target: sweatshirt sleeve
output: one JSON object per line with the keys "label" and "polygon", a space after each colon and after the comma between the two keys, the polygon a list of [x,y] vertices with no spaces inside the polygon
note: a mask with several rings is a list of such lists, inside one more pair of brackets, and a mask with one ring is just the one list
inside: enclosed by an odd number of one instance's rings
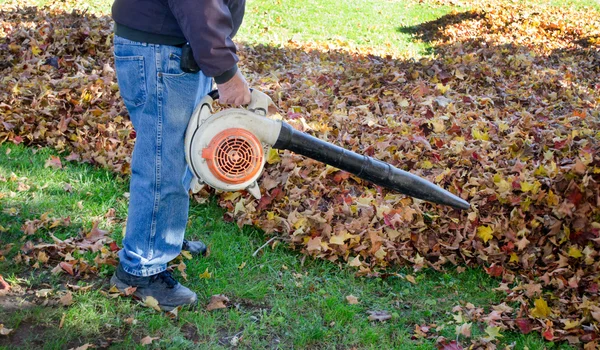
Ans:
{"label": "sweatshirt sleeve", "polygon": [[214,77],[217,83],[223,83],[229,80],[236,72],[239,59],[236,53],[236,47],[232,39],[241,24],[244,12],[244,1],[230,0],[168,0],[169,6],[177,21],[186,39],[190,44],[196,61],[204,74],[210,77]]}

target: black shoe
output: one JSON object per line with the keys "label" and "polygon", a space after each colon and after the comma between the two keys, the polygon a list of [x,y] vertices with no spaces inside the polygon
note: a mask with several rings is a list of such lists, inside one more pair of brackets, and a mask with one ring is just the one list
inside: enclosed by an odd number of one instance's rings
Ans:
{"label": "black shoe", "polygon": [[189,305],[195,305],[197,301],[197,295],[193,291],[177,282],[167,270],[155,275],[147,277],[142,277],[129,274],[123,270],[120,263],[110,281],[120,292],[125,293],[125,289],[132,286],[137,288],[132,295],[144,301],[149,295],[158,301],[160,309],[164,311],[170,311],[180,306]]}
{"label": "black shoe", "polygon": [[188,251],[193,255],[198,255],[205,256],[207,251],[207,247],[203,242],[199,241],[189,241],[184,239],[183,241],[182,250],[184,250]]}

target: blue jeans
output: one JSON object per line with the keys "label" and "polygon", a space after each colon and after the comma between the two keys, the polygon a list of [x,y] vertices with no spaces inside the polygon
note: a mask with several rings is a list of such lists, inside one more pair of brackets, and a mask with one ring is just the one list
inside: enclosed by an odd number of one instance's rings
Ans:
{"label": "blue jeans", "polygon": [[131,164],[130,199],[126,231],[122,249],[119,253],[120,263],[125,271],[136,276],[150,276],[164,271],[168,263],[180,253],[188,217],[189,201],[189,189],[192,176],[186,164],[184,150],[184,137],[186,128],[196,104],[212,88],[212,79],[200,73],[192,74],[182,72],[180,68],[181,49],[173,46],[149,44],[131,41],[115,35],[114,42],[115,68],[120,91],[136,133],[136,139]]}

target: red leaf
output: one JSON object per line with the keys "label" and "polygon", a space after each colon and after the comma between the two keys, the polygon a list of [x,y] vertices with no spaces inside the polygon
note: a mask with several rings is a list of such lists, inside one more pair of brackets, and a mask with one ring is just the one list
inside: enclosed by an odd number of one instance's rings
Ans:
{"label": "red leaf", "polygon": [[453,340],[448,343],[447,344],[446,339],[437,345],[438,350],[464,350],[464,348],[459,344],[458,344],[456,340]]}
{"label": "red leaf", "polygon": [[484,268],[489,275],[493,277],[498,277],[502,275],[504,270],[502,266],[500,265],[493,264],[488,268]]}
{"label": "red leaf", "polygon": [[568,198],[571,202],[577,206],[583,197],[583,195],[579,190],[575,189],[568,195]]}
{"label": "red leaf", "polygon": [[73,267],[74,266],[66,262],[60,262],[60,264],[59,264],[62,269],[71,275],[74,275]]}
{"label": "red leaf", "polygon": [[273,199],[274,198],[269,195],[264,195],[266,196],[262,196],[257,206],[257,210],[264,210],[272,201]]}
{"label": "red leaf", "polygon": [[333,180],[338,184],[340,183],[344,180],[346,180],[350,177],[350,173],[344,171],[340,171],[335,173]]}
{"label": "red leaf", "polygon": [[3,278],[1,274],[0,276],[0,295],[2,295],[6,293],[10,290],[10,286]]}
{"label": "red leaf", "polygon": [[113,252],[119,251],[120,249],[116,243],[116,242],[112,241],[109,245],[110,250]]}
{"label": "red leaf", "polygon": [[542,335],[546,340],[551,341],[554,339],[553,328],[550,327],[544,331]]}
{"label": "red leaf", "polygon": [[523,334],[527,334],[531,332],[532,330],[532,324],[530,319],[524,318],[520,318],[515,321],[520,330]]}

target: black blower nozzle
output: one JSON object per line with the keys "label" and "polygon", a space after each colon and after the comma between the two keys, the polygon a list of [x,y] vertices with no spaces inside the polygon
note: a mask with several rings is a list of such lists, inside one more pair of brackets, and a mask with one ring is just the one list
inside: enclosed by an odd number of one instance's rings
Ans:
{"label": "black blower nozzle", "polygon": [[272,147],[276,149],[286,149],[345,171],[378,185],[416,198],[431,202],[450,206],[459,209],[466,210],[470,208],[470,204],[464,200],[434,184],[424,179],[395,167],[389,164],[371,157],[360,155],[307,134],[296,130],[287,123],[282,122],[282,127],[277,141]]}

